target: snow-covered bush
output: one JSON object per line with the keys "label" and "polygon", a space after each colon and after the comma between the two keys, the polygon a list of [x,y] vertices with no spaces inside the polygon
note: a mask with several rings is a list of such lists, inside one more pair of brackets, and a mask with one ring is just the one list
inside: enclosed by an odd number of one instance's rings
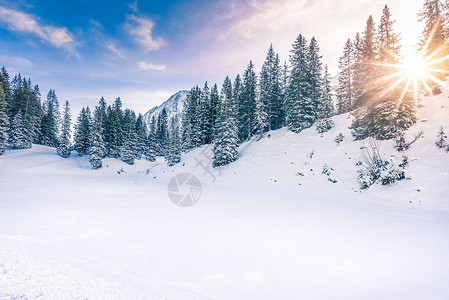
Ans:
{"label": "snow-covered bush", "polygon": [[324,133],[329,131],[330,129],[334,127],[334,123],[332,119],[330,119],[326,118],[326,119],[319,120],[316,124],[316,129],[318,133]]}
{"label": "snow-covered bush", "polygon": [[335,141],[337,144],[338,146],[344,139],[344,135],[342,133],[338,133],[340,134],[336,136]]}
{"label": "snow-covered bush", "polygon": [[362,162],[359,166],[358,175],[358,179],[361,189],[366,189],[375,183],[379,183],[383,185],[389,185],[397,181],[407,179],[404,170],[405,167],[408,163],[408,158],[403,155],[402,162],[398,164],[393,157],[387,160],[382,158],[378,147],[374,141],[370,141],[367,147],[362,147]]}

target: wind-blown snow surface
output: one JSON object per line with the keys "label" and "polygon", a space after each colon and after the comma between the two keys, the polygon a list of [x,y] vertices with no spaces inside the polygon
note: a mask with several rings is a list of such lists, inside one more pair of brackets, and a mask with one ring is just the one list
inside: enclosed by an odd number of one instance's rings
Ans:
{"label": "wind-blown snow surface", "polygon": [[[170,168],[161,160],[154,163],[139,160],[133,167],[116,160],[106,159],[101,170],[90,170],[87,157],[73,156],[67,159],[59,158],[53,149],[35,145],[30,150],[8,150],[0,159],[0,298],[85,299],[344,299],[447,299],[449,292],[449,189],[448,181],[449,154],[434,145],[440,124],[449,132],[449,92],[425,100],[419,122],[405,135],[408,139],[422,128],[425,135],[405,153],[411,160],[406,172],[413,179],[390,186],[374,186],[360,193],[356,180],[356,163],[360,158],[360,142],[351,142],[348,115],[335,116],[336,126],[322,137],[312,128],[299,134],[279,130],[259,141],[242,145],[240,158],[226,169],[205,171],[196,161],[206,163],[204,147],[186,154],[180,164]],[[191,208],[179,208],[169,201],[166,189],[171,176],[182,172],[192,172],[201,180],[203,187],[201,199]],[[402,157],[392,148],[392,141],[381,143],[381,152]],[[329,176],[338,182],[333,184],[321,173],[324,163],[335,170]],[[347,137],[338,147],[333,139],[340,131]]]}

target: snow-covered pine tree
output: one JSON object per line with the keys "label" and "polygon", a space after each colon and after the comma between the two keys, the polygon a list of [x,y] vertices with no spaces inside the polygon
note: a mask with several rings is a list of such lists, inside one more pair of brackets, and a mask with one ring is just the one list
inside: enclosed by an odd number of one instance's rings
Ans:
{"label": "snow-covered pine tree", "polygon": [[120,98],[117,98],[112,107],[109,105],[106,111],[106,115],[104,135],[104,139],[106,151],[106,155],[109,157],[116,158],[120,157],[120,148],[122,145],[123,134],[122,129],[122,118],[121,103]]}
{"label": "snow-covered pine tree", "polygon": [[263,110],[259,115],[260,116],[267,115],[266,121],[267,121],[263,131],[270,130],[275,130],[283,127],[284,115],[282,97],[282,81],[281,77],[282,73],[279,57],[275,52],[272,45],[270,46],[259,77],[259,108]]}
{"label": "snow-covered pine tree", "polygon": [[219,93],[217,84],[213,84],[215,85],[211,88],[210,95],[210,113],[211,133],[211,142],[213,142],[214,138],[214,130],[216,121],[218,117],[218,114],[220,102]]}
{"label": "snow-covered pine tree", "polygon": [[146,125],[141,114],[139,114],[136,121],[136,125],[137,145],[136,152],[137,159],[141,159],[142,155],[146,154],[146,149],[148,134],[147,126]]}
{"label": "snow-covered pine tree", "polygon": [[[418,21],[424,23],[424,28],[421,35],[419,44],[420,48],[418,50],[422,52],[427,57],[432,57],[432,60],[439,60],[445,58],[449,53],[449,30],[448,25],[449,19],[449,5],[448,1],[434,0],[425,0],[422,9],[418,14],[419,18]],[[448,69],[449,67],[449,63],[447,60],[443,60],[437,65],[433,64],[431,68]],[[441,72],[432,72],[432,75],[439,79],[443,79],[446,74]]]}
{"label": "snow-covered pine tree", "polygon": [[54,90],[50,89],[47,95],[47,99],[43,105],[43,114],[41,122],[39,141],[40,144],[52,147],[58,147],[60,129],[61,123],[61,118],[59,110],[59,103],[56,95]]}
{"label": "snow-covered pine tree", "polygon": [[289,67],[286,60],[285,62],[284,60],[284,64],[282,68],[281,79],[282,100],[282,109],[283,113],[282,120],[282,126],[285,126],[286,122],[286,105],[288,97],[288,93],[289,75]]}
{"label": "snow-covered pine tree", "polygon": [[332,92],[330,82],[330,75],[328,71],[328,67],[326,64],[325,69],[325,71],[323,81],[323,87],[320,99],[319,100],[317,110],[317,115],[318,119],[324,119],[332,117],[334,114],[334,106],[332,98]]}
{"label": "snow-covered pine tree", "polygon": [[52,104],[53,108],[53,119],[55,120],[56,130],[56,136],[59,137],[61,124],[62,122],[61,118],[59,102],[55,92],[55,90],[50,89],[50,90],[47,95],[47,101]]}
{"label": "snow-covered pine tree", "polygon": [[145,158],[150,161],[154,162],[156,159],[157,148],[156,133],[156,121],[154,115],[153,115],[151,119],[150,124],[149,131],[146,143],[145,154]]}
{"label": "snow-covered pine tree", "polygon": [[[417,119],[417,108],[415,99],[413,94],[410,90],[405,92],[400,96],[396,98],[396,102],[395,109],[393,117],[393,121],[396,127],[395,131],[404,131],[411,127],[412,125],[416,123]],[[402,86],[400,87],[404,89],[406,87]]]}
{"label": "snow-covered pine tree", "polygon": [[362,45],[360,61],[357,63],[358,73],[357,82],[353,81],[359,86],[356,89],[360,94],[358,99],[354,99],[355,107],[360,107],[372,99],[378,92],[379,88],[376,82],[379,76],[378,71],[378,63],[377,59],[378,49],[375,23],[371,15],[367,20],[365,29],[362,38]]}
{"label": "snow-covered pine tree", "polygon": [[337,110],[339,114],[348,112],[352,110],[354,106],[353,91],[353,70],[354,66],[353,51],[353,45],[350,39],[348,39],[344,47],[343,54],[340,58],[339,63],[338,86],[336,91],[337,101]]}
{"label": "snow-covered pine tree", "polygon": [[370,136],[370,126],[372,122],[372,115],[367,111],[369,110],[365,107],[360,107],[352,112],[353,119],[352,123],[350,127],[352,136],[353,136],[355,140],[361,140],[365,139]]}
{"label": "snow-covered pine tree", "polygon": [[237,104],[238,118],[237,116],[238,135],[239,141],[242,142],[247,140],[251,138],[252,134],[255,133],[256,120],[257,102],[257,78],[256,74],[254,70],[254,65],[252,61],[250,61],[243,75],[243,88],[240,100]]}
{"label": "snow-covered pine tree", "polygon": [[137,147],[138,140],[137,142],[136,123],[136,117],[135,112],[129,109],[125,109],[123,120],[123,144],[121,148],[120,155],[123,161],[131,165],[134,164],[135,159],[138,158],[137,151],[138,145]]}
{"label": "snow-covered pine tree", "polygon": [[169,139],[168,154],[165,158],[166,161],[168,166],[172,166],[180,162],[181,160],[181,148],[179,130],[179,125],[178,116],[173,116],[170,122]]}
{"label": "snow-covered pine tree", "polygon": [[31,143],[31,139],[23,118],[21,110],[19,110],[13,120],[10,127],[9,136],[9,142],[10,146],[14,149],[22,149],[31,148],[32,144]]}
{"label": "snow-covered pine tree", "polygon": [[39,89],[37,85],[33,86],[30,79],[23,78],[19,73],[12,81],[11,86],[12,88],[10,96],[7,95],[7,100],[8,106],[7,111],[10,123],[12,123],[14,117],[17,115],[18,111],[21,111],[24,123],[32,141],[38,143],[39,135],[42,113],[42,109],[41,105]]}
{"label": "snow-covered pine tree", "polygon": [[[395,33],[393,28],[395,21],[393,19],[388,5],[385,5],[382,14],[377,36],[378,54],[378,60],[381,65],[394,65],[399,63],[400,53],[400,34]],[[391,73],[395,71],[394,68],[387,68]],[[390,75],[386,74],[385,69],[382,75],[385,76]]]}
{"label": "snow-covered pine tree", "polygon": [[238,110],[240,103],[244,103],[243,97],[244,93],[244,87],[242,79],[239,73],[237,75],[234,80],[232,89],[233,101],[235,103],[237,110],[236,109],[237,115],[237,121],[239,117]]}
{"label": "snow-covered pine tree", "polygon": [[182,149],[185,151],[189,151],[201,145],[201,139],[199,113],[199,103],[201,95],[201,90],[197,87],[192,88],[186,98],[183,111],[182,138]]}
{"label": "snow-covered pine tree", "polygon": [[211,106],[210,91],[206,81],[206,83],[201,91],[199,102],[198,121],[199,119],[199,133],[201,144],[211,144],[213,130],[212,129]]}
{"label": "snow-covered pine tree", "polygon": [[2,155],[5,151],[8,140],[9,121],[6,112],[7,106],[6,97],[4,92],[3,90],[2,83],[0,80],[0,155]]}
{"label": "snow-covered pine tree", "polygon": [[[0,87],[1,85],[5,96],[5,100],[8,105],[11,101],[12,95],[12,91],[10,83],[10,77],[5,67],[3,66],[0,70]],[[7,105],[6,112],[8,111],[8,107]]]}
{"label": "snow-covered pine tree", "polygon": [[443,148],[447,147],[447,145],[446,138],[447,138],[446,134],[445,134],[442,126],[441,126],[437,136],[438,138],[435,144],[439,148]]}
{"label": "snow-covered pine tree", "polygon": [[156,132],[157,148],[157,155],[160,156],[164,156],[167,154],[168,140],[168,116],[165,107],[164,107],[158,117],[157,124]]}
{"label": "snow-covered pine tree", "polygon": [[352,91],[353,107],[356,108],[363,106],[362,100],[362,96],[364,89],[363,82],[364,84],[364,77],[363,54],[363,40],[358,31],[352,43],[353,56],[352,79]]}
{"label": "snow-covered pine tree", "polygon": [[294,132],[299,132],[306,128],[311,127],[315,120],[315,113],[314,104],[311,97],[311,86],[310,63],[308,59],[308,48],[306,39],[300,34],[294,42],[290,57],[291,70],[288,91],[288,97],[286,107],[286,117],[288,129]]}
{"label": "snow-covered pine tree", "polygon": [[92,169],[98,169],[102,167],[102,159],[104,156],[104,143],[102,138],[101,117],[96,113],[92,127],[90,139],[91,139],[89,150],[88,149],[89,155],[89,161],[91,165]]}
{"label": "snow-covered pine tree", "polygon": [[309,113],[313,114],[314,122],[318,117],[318,108],[320,104],[321,99],[323,95],[323,89],[324,81],[322,72],[323,72],[322,62],[321,61],[322,57],[319,53],[319,47],[315,37],[312,37],[311,41],[308,48],[308,61],[310,73],[311,97],[312,102],[313,106],[313,112]]}
{"label": "snow-covered pine tree", "polygon": [[222,99],[218,119],[216,123],[214,144],[213,167],[217,167],[226,165],[236,160],[238,156],[238,129],[236,119],[237,116],[235,104],[233,100],[231,80],[227,76],[223,84],[222,93]]}
{"label": "snow-covered pine tree", "polygon": [[90,146],[91,138],[92,122],[91,113],[89,107],[82,108],[82,109],[78,118],[75,126],[74,143],[74,148],[80,156],[88,154],[88,151]]}
{"label": "snow-covered pine tree", "polygon": [[70,105],[68,101],[66,101],[64,107],[63,113],[63,117],[61,129],[61,133],[58,146],[57,148],[57,152],[61,157],[66,158],[70,156],[71,152],[71,122]]}

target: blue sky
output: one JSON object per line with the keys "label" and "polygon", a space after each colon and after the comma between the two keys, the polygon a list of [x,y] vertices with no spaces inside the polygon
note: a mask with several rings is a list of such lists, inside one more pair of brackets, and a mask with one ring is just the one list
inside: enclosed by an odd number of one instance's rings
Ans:
{"label": "blue sky", "polygon": [[[154,1],[30,0],[0,1],[0,65],[5,65],[12,75],[20,72],[40,85],[43,97],[51,87],[55,89],[60,101],[70,100],[75,114],[84,105],[95,105],[102,95],[111,103],[117,96],[121,96],[125,106],[142,113],[161,102],[180,89],[187,89],[196,84],[203,85],[205,81],[221,84],[226,75],[234,76],[242,72],[251,58],[259,71],[270,42],[283,60],[288,59],[288,52],[295,37],[301,32],[309,39],[316,36],[326,63],[335,75],[337,68],[337,62],[346,39],[362,29],[369,14],[378,20],[386,0],[320,0],[242,0],[238,1],[200,0],[183,1],[175,0]],[[416,14],[422,4],[421,0],[396,0],[389,3],[394,18],[398,19],[396,29],[401,32],[406,48],[414,42],[420,27],[416,23]]]}

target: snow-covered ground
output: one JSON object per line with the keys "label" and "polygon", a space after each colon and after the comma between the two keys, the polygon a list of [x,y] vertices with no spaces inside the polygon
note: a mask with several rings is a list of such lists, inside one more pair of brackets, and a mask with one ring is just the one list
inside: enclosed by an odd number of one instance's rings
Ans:
{"label": "snow-covered ground", "polygon": [[[447,299],[449,294],[449,154],[435,147],[435,139],[441,124],[449,134],[449,91],[440,96],[425,98],[419,113],[420,120],[406,135],[407,140],[422,128],[425,135],[406,152],[411,162],[406,170],[411,179],[386,187],[377,185],[361,193],[356,180],[356,163],[361,157],[360,142],[351,142],[348,114],[335,117],[336,127],[321,136],[312,128],[299,134],[279,130],[259,141],[242,145],[240,159],[224,170],[204,169],[198,162],[206,164],[207,146],[184,155],[182,163],[170,168],[161,159],[155,163],[138,160],[133,167],[112,159],[104,160],[102,169],[91,171],[87,157],[60,158],[52,148],[34,145],[29,150],[8,150],[0,159],[0,299],[288,299]],[[167,184],[174,175],[184,172],[194,173],[202,182],[202,194],[198,203],[188,208],[176,207],[167,196]],[[403,155],[394,151],[392,141],[381,142],[381,151],[386,156],[395,155],[398,159]],[[329,176],[338,182],[333,184],[321,172],[325,164],[334,169]],[[341,132],[347,137],[338,147],[333,139]]]}

